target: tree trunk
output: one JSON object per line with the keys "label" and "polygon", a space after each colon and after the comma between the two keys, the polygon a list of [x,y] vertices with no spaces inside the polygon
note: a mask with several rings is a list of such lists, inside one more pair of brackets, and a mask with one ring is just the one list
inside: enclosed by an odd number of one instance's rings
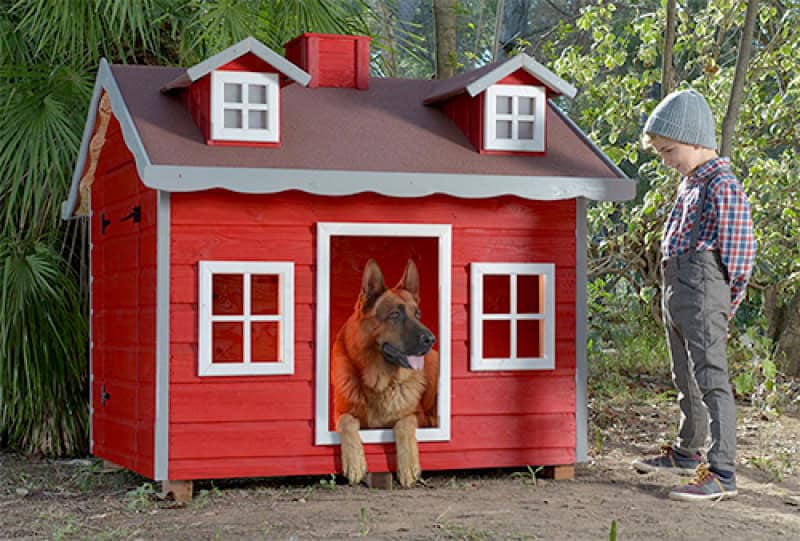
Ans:
{"label": "tree trunk", "polygon": [[495,28],[493,44],[492,59],[493,62],[498,61],[498,57],[502,26],[504,15],[504,0],[497,0],[495,24]]}
{"label": "tree trunk", "polygon": [[749,0],[746,5],[745,21],[742,30],[733,84],[728,107],[722,126],[720,156],[730,156],[733,137],[742,99],[746,75],[752,52],[752,42],[758,9],[759,0]]}
{"label": "tree trunk", "polygon": [[676,28],[676,0],[668,0],[666,8],[666,23],[663,52],[662,74],[661,85],[661,99],[665,97],[673,90],[675,83],[675,72],[673,64],[673,52],[675,40]]}
{"label": "tree trunk", "polygon": [[437,79],[446,79],[454,75],[456,70],[456,8],[457,0],[434,0],[433,6],[434,10],[436,45],[436,75]]}
{"label": "tree trunk", "polygon": [[784,323],[778,338],[775,351],[775,356],[778,367],[784,373],[793,377],[800,377],[800,289],[787,305],[787,309],[785,313]]}

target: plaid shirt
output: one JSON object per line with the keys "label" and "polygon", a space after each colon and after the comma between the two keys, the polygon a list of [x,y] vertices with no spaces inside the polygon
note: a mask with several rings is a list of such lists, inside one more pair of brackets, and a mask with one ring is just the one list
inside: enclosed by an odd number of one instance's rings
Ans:
{"label": "plaid shirt", "polygon": [[691,232],[697,216],[697,208],[704,182],[708,182],[708,191],[702,215],[701,228],[696,248],[697,251],[719,250],[722,262],[727,270],[731,292],[731,318],[734,315],[745,294],[747,284],[751,275],[756,248],[749,202],[747,197],[731,169],[729,158],[715,158],[698,167],[693,174],[682,179],[675,204],[666,223],[661,247],[663,258],[674,257],[688,252]]}

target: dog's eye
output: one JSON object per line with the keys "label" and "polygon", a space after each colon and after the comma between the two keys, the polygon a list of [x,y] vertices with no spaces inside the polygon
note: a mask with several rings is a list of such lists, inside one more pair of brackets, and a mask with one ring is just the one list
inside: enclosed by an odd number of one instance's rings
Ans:
{"label": "dog's eye", "polygon": [[393,320],[397,320],[401,318],[402,314],[400,311],[393,311],[388,314],[388,319]]}
{"label": "dog's eye", "polygon": [[418,308],[415,312],[415,318],[419,320],[420,318],[421,320],[421,312]]}

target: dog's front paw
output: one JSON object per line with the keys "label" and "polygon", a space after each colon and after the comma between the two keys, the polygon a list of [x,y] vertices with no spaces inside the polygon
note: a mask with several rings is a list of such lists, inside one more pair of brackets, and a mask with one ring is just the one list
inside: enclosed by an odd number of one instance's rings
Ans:
{"label": "dog's front paw", "polygon": [[399,465],[396,473],[399,484],[404,488],[408,488],[413,486],[419,478],[421,474],[421,469],[418,462],[401,465]]}
{"label": "dog's front paw", "polygon": [[342,445],[341,451],[342,455],[342,463],[343,473],[351,484],[356,484],[362,481],[367,472],[367,465],[362,445]]}

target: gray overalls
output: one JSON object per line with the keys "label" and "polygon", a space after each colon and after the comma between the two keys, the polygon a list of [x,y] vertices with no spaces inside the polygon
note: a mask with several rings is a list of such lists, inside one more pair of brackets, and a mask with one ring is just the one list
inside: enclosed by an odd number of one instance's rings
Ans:
{"label": "gray overalls", "polygon": [[736,435],[736,418],[735,403],[729,378],[726,352],[728,321],[731,305],[731,294],[726,271],[717,251],[696,251],[708,184],[708,180],[703,186],[696,220],[690,235],[689,252],[662,260],[663,286],[662,309],[671,358],[673,381],[677,389],[681,418],[675,448],[681,454],[692,455],[704,448],[710,425],[711,447],[706,454],[711,470],[735,471]]}

